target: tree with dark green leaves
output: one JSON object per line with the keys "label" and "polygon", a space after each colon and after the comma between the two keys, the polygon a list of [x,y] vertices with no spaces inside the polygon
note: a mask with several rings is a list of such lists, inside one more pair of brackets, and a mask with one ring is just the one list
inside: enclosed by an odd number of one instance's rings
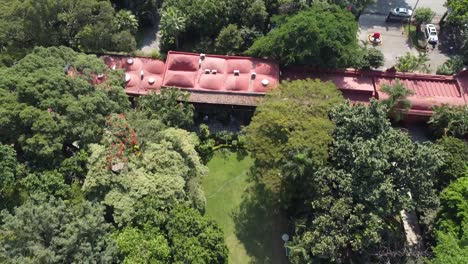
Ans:
{"label": "tree with dark green leaves", "polygon": [[243,43],[243,39],[241,31],[233,23],[222,29],[219,34],[217,38],[215,43],[216,51],[221,54],[231,55],[235,55],[239,52],[241,47]]}
{"label": "tree with dark green leaves", "polygon": [[193,121],[194,108],[192,104],[188,104],[187,101],[189,94],[177,89],[162,89],[160,93],[152,93],[138,99],[138,111],[147,115],[148,119],[158,119],[163,122],[166,126],[171,127],[190,129],[193,124],[194,120]]}
{"label": "tree with dark green leaves", "polygon": [[31,199],[10,213],[3,211],[1,216],[0,235],[0,262],[7,263],[116,263],[118,259],[118,251],[109,234],[113,229],[111,225],[104,221],[104,210],[102,206],[85,201],[75,204],[52,197],[47,197],[43,195],[33,195]]}
{"label": "tree with dark green leaves", "polygon": [[[254,175],[259,183],[275,194],[275,202],[279,202],[283,208],[295,207],[299,204],[294,202],[302,195],[306,188],[305,183],[312,172],[309,168],[324,163],[328,156],[328,147],[332,139],[331,135],[334,126],[328,118],[328,111],[334,106],[342,102],[342,96],[333,83],[307,79],[289,82],[285,81],[277,88],[268,93],[262,103],[257,109],[250,125],[246,128],[247,136],[246,146],[255,158],[255,171]],[[309,169],[300,170],[300,174],[291,173],[290,168],[296,168],[301,163]]]}
{"label": "tree with dark green leaves", "polygon": [[441,190],[448,186],[452,182],[459,178],[464,177],[468,177],[468,144],[467,142],[457,138],[448,136],[445,136],[437,141],[436,143],[446,154],[445,163],[438,174],[438,178],[437,185],[438,189]]}
{"label": "tree with dark green leaves", "polygon": [[468,135],[468,106],[456,106],[442,105],[434,108],[434,112],[429,121],[428,122],[430,128],[432,132],[435,137],[439,138],[445,135],[448,136],[452,136],[460,138],[466,138]]}
{"label": "tree with dark green leaves", "polygon": [[265,36],[258,39],[253,44],[246,52],[247,55],[258,57],[267,57],[278,60],[284,65],[294,64],[338,68],[342,68],[354,65],[358,63],[359,57],[357,51],[359,47],[356,36],[358,30],[358,26],[352,14],[348,11],[336,6],[323,7],[314,5],[310,8],[288,18],[281,24]]}
{"label": "tree with dark green leaves", "polygon": [[[50,168],[59,165],[64,159],[72,156],[81,148],[86,148],[89,143],[96,143],[100,141],[106,116],[113,112],[121,112],[129,108],[129,103],[123,88],[123,74],[119,71],[113,71],[96,56],[77,53],[68,48],[62,47],[37,48],[13,67],[4,69],[0,73],[0,100],[2,107],[0,111],[0,137],[3,143],[12,144],[18,152],[19,160],[24,161],[33,167]],[[98,74],[104,74],[106,79],[100,84],[94,85]]]}
{"label": "tree with dark green leaves", "polygon": [[72,0],[54,1],[43,0],[29,1],[10,0],[5,2],[0,13],[0,45],[7,53],[10,49],[19,48],[24,48],[28,49],[37,46],[56,46],[63,45],[68,46],[89,52],[115,51],[119,51],[123,50],[119,43],[114,43],[113,38],[114,34],[120,34],[127,30],[133,30],[126,27],[119,28],[122,24],[122,18],[119,23],[114,23],[116,18],[114,9],[109,1],[88,0],[76,1]]}
{"label": "tree with dark green leaves", "polygon": [[[400,210],[418,209],[424,216],[438,205],[433,182],[437,172],[443,162],[443,155],[439,154],[439,149],[430,144],[421,144],[413,143],[407,134],[392,128],[386,116],[386,106],[374,100],[369,106],[344,104],[336,108],[330,113],[331,119],[336,125],[329,157],[329,165],[320,167],[309,179],[308,199],[305,203],[309,207],[296,222],[296,233],[291,246],[291,263],[339,262],[354,261],[358,263],[391,262],[401,262],[405,239],[399,218]],[[398,254],[384,254],[392,251]]]}
{"label": "tree with dark green leaves", "polygon": [[385,58],[384,57],[383,53],[379,50],[375,48],[367,48],[363,49],[363,53],[364,52],[362,60],[359,67],[363,69],[378,68],[384,65]]}
{"label": "tree with dark green leaves", "polygon": [[228,263],[228,252],[221,229],[214,222],[203,217],[195,210],[188,207],[180,206],[171,211],[166,227],[170,242],[173,246],[173,263],[203,263],[207,264],[212,263],[220,263],[218,264]]}

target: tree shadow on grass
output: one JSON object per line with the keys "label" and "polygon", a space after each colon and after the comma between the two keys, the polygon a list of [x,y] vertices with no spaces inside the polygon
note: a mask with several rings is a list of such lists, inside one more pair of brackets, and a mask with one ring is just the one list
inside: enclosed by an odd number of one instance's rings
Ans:
{"label": "tree shadow on grass", "polygon": [[252,259],[250,263],[288,263],[283,245],[284,242],[281,239],[281,235],[288,232],[288,222],[284,214],[272,204],[270,196],[266,190],[255,184],[249,188],[243,196],[243,200],[238,208],[234,209],[231,214],[235,224],[235,234],[244,246],[248,254]]}

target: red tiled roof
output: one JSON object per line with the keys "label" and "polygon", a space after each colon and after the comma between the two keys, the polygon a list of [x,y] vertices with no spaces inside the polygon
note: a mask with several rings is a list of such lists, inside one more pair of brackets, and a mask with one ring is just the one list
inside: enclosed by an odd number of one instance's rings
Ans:
{"label": "red tiled roof", "polygon": [[104,61],[110,68],[117,69],[122,69],[125,71],[126,85],[125,89],[128,94],[137,95],[141,95],[146,94],[151,91],[157,91],[161,88],[165,66],[164,61],[147,58],[139,58],[111,56],[103,56]]}
{"label": "red tiled roof", "polygon": [[[276,87],[279,83],[279,66],[275,61],[258,59],[247,57],[214,55],[208,54],[204,55],[193,53],[179,52],[169,51],[166,63],[166,71],[162,86],[171,86],[187,88],[193,90],[206,91],[231,92],[248,94],[253,93],[259,93],[263,94],[269,89]],[[262,81],[267,82],[267,84],[262,84]]]}
{"label": "red tiled roof", "polygon": [[286,68],[283,77],[286,79],[292,79],[317,78],[323,81],[333,81],[342,92],[344,96],[352,101],[369,101],[372,96],[380,100],[387,98],[387,95],[381,91],[381,85],[391,83],[398,79],[415,94],[408,97],[412,105],[408,115],[429,116],[432,114],[432,108],[437,105],[447,104],[452,105],[465,105],[468,101],[468,72],[462,76],[457,77],[436,75],[423,74],[374,71],[360,71],[351,69],[343,70],[330,70],[303,68]]}
{"label": "red tiled roof", "polygon": [[[279,65],[274,61],[236,56],[206,55],[169,51],[166,62],[148,58],[136,58],[103,56],[105,63],[110,67],[124,69],[126,73],[126,93],[133,95],[143,95],[153,91],[158,91],[163,87],[176,87],[190,92],[189,102],[199,103],[257,106],[266,91],[279,85]],[[304,67],[288,67],[283,70],[283,79],[292,80],[310,78],[333,82],[342,92],[344,96],[353,102],[368,103],[371,98],[383,99],[388,96],[381,91],[381,86],[386,83],[391,83],[398,79],[409,89],[415,93],[408,98],[413,104],[409,114],[417,116],[431,116],[433,106],[442,104],[459,105],[465,105],[468,101],[468,71],[461,72],[456,77],[424,74],[400,73],[393,71],[362,71],[351,69],[342,70],[322,69],[315,69]]]}

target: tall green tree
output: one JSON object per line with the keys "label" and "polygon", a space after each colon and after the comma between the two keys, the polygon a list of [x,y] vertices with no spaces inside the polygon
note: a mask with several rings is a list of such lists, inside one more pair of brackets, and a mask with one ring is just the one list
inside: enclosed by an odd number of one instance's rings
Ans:
{"label": "tall green tree", "polygon": [[221,229],[214,222],[203,217],[195,210],[184,206],[180,206],[172,210],[166,226],[171,243],[173,246],[173,263],[228,263],[228,252]]}
{"label": "tall green tree", "polygon": [[[309,169],[326,161],[328,154],[327,146],[331,143],[332,137],[333,125],[328,118],[328,111],[335,105],[342,101],[342,97],[333,83],[324,83],[318,80],[307,79],[290,82],[285,81],[276,89],[267,94],[263,102],[257,109],[250,125],[246,128],[247,136],[247,147],[255,158],[255,176],[260,184],[264,185],[275,194],[275,199],[285,208],[297,206],[294,201],[303,195],[302,191],[306,191],[306,185],[301,183],[306,182],[311,173]],[[298,175],[291,173],[289,168],[296,167],[295,161],[304,165],[307,169],[299,171],[305,173]]]}
{"label": "tall green tree", "polygon": [[[423,214],[437,206],[437,199],[434,188],[435,175],[444,161],[439,149],[429,144],[414,144],[408,135],[390,127],[390,123],[386,118],[386,107],[374,100],[369,107],[362,105],[343,105],[334,109],[330,115],[336,126],[333,143],[331,148],[329,165],[319,168],[310,179],[307,202],[309,209],[296,223],[296,232],[291,249],[291,259],[293,263],[313,263],[322,261],[341,262],[351,261],[362,262],[400,262],[399,256],[404,250],[404,235],[400,223],[396,219],[402,209],[409,210],[417,207]],[[381,254],[386,250],[392,254]]]}
{"label": "tall green tree", "polygon": [[143,113],[150,119],[158,119],[169,127],[172,127],[189,129],[193,124],[194,106],[186,102],[188,98],[189,94],[176,89],[162,89],[160,93],[153,93],[147,96],[141,97],[138,100],[138,111]]}
{"label": "tall green tree", "polygon": [[143,230],[132,227],[126,227],[116,235],[116,244],[125,257],[121,263],[127,264],[138,263],[150,263],[159,264],[170,263],[171,249],[164,235],[157,227],[145,226]]}
{"label": "tall green tree", "polygon": [[[113,112],[121,112],[129,107],[129,103],[123,89],[122,73],[118,71],[112,71],[96,56],[77,53],[68,48],[62,47],[37,48],[13,67],[0,71],[0,100],[2,107],[0,111],[0,138],[4,143],[13,144],[19,155],[19,160],[26,160],[32,166],[47,168],[58,165],[66,158],[74,155],[78,148],[85,148],[90,143],[95,143],[100,141],[106,116]],[[96,76],[102,73],[106,75],[105,81],[97,85],[92,84],[96,81]]]}
{"label": "tall green tree", "polygon": [[435,137],[439,138],[445,135],[448,136],[452,136],[460,138],[466,138],[468,135],[468,106],[454,106],[442,105],[434,108],[434,112],[429,121],[428,122],[430,128]]}
{"label": "tall green tree", "polygon": [[348,11],[336,6],[323,7],[314,5],[310,8],[300,12],[296,15],[287,18],[285,22],[281,24],[267,35],[256,40],[252,46],[246,52],[246,54],[257,57],[267,57],[279,60],[283,64],[297,64],[315,66],[339,68],[355,65],[359,59],[356,52],[359,48],[356,36],[358,28],[357,24],[352,14]]}
{"label": "tall green tree", "polygon": [[468,177],[462,177],[447,187],[441,194],[441,207],[437,224],[436,235],[437,243],[433,250],[434,250],[435,256],[433,263],[437,264],[442,263],[464,263],[468,261]]}
{"label": "tall green tree", "polygon": [[115,12],[110,1],[87,0],[79,1],[68,0],[60,1],[39,0],[37,1],[26,1],[12,0],[6,2],[0,13],[0,23],[2,29],[0,31],[0,46],[7,49],[14,48],[32,48],[35,46],[53,46],[64,45],[80,49],[84,51],[99,52],[109,50],[121,51],[121,47],[112,42],[112,36],[128,29],[118,28],[119,24],[113,23],[115,20]]}
{"label": "tall green tree", "polygon": [[241,32],[235,24],[231,24],[226,27],[222,29],[216,39],[215,46],[218,53],[229,55],[235,55],[239,52],[241,47],[243,43],[243,37]]}
{"label": "tall green tree", "polygon": [[83,202],[76,204],[71,204],[65,201],[51,197],[47,198],[43,195],[35,195],[31,199],[21,206],[16,208],[13,213],[2,212],[2,223],[0,227],[0,262],[5,263],[80,263],[84,262],[95,263],[114,263],[118,260],[117,249],[110,237],[112,226],[104,221],[104,210],[101,206],[87,202]]}
{"label": "tall green tree", "polygon": [[161,23],[161,27],[162,33],[165,38],[173,39],[175,44],[175,48],[179,48],[179,35],[186,30],[187,23],[187,19],[185,14],[180,10],[176,7],[172,6],[168,6],[170,7],[165,8],[162,14]]}
{"label": "tall green tree", "polygon": [[418,32],[421,32],[421,25],[424,24],[431,22],[432,19],[435,14],[430,8],[419,8],[415,10],[413,17],[416,23]]}

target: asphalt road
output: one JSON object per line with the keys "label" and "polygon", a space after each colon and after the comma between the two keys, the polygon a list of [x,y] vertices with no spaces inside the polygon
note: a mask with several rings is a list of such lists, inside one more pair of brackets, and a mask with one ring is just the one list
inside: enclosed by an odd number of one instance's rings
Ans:
{"label": "asphalt road", "polygon": [[[368,14],[378,14],[387,15],[390,10],[397,7],[403,7],[413,9],[418,0],[377,0],[376,3],[368,7],[364,12]],[[447,8],[443,6],[446,0],[419,0],[417,7],[426,7],[430,8],[435,12],[437,17],[441,17],[445,12]]]}

